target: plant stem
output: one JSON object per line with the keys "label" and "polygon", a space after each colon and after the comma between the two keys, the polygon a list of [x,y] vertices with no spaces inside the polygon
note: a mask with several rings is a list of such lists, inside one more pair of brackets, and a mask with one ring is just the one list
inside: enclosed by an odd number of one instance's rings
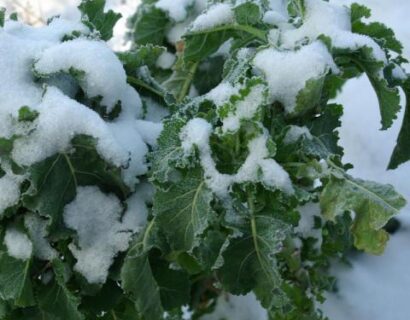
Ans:
{"label": "plant stem", "polygon": [[143,88],[155,94],[164,99],[164,94],[161,92],[153,88],[141,80],[137,78],[130,76],[127,77],[127,82],[136,86],[142,87]]}
{"label": "plant stem", "polygon": [[180,92],[178,96],[177,97],[177,102],[179,103],[188,95],[190,87],[192,82],[199,63],[200,62],[196,62],[192,64],[189,69],[188,69],[186,78],[183,84]]}

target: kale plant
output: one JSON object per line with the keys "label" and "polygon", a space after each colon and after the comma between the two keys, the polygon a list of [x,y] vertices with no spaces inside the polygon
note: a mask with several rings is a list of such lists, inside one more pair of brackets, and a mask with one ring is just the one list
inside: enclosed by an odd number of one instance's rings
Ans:
{"label": "kale plant", "polygon": [[243,295],[253,292],[271,320],[327,319],[319,309],[326,291],[334,289],[335,280],[329,272],[331,261],[346,260],[352,249],[382,255],[389,237],[384,227],[407,202],[393,187],[352,177],[348,171],[352,166],[342,161],[343,153],[338,134],[344,107],[333,102],[346,82],[365,73],[378,98],[382,131],[390,128],[400,110],[400,88],[406,96],[404,121],[387,169],[394,169],[410,159],[410,78],[403,69],[402,47],[391,29],[378,22],[367,22],[371,11],[358,3],[345,8],[322,0],[144,0],[128,22],[130,50],[114,53],[106,44],[120,15],[104,10],[105,0],[85,0],[80,4],[81,19],[73,21],[56,16],[40,29],[28,26],[0,11],[0,70],[3,78],[0,95],[0,319],[36,319],[65,320],[96,319],[116,320],[207,319],[226,295]]}

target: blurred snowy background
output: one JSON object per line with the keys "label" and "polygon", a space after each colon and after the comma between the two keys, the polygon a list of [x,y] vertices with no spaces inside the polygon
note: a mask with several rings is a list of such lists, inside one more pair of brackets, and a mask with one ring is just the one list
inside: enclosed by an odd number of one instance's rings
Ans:
{"label": "blurred snowy background", "polygon": [[[352,267],[334,266],[333,273],[338,277],[339,293],[328,295],[328,300],[322,308],[331,320],[410,320],[410,206],[408,205],[399,218],[402,224],[400,230],[392,236],[384,255],[379,258],[362,254],[352,258]],[[380,131],[380,122],[377,99],[366,78],[362,77],[348,83],[337,101],[345,105],[345,113],[341,130],[341,142],[346,151],[344,160],[352,163],[355,167],[351,173],[358,177],[392,184],[410,201],[410,162],[393,171],[385,171],[400,126],[403,113],[388,132]],[[348,4],[352,2],[360,2],[371,8],[373,14],[372,19],[383,22],[392,28],[404,46],[404,56],[410,58],[410,0],[331,0],[335,3]],[[78,14],[75,8],[80,0],[0,0],[0,6],[7,8],[8,12],[17,12],[22,19],[34,25],[41,25],[50,17],[54,15],[74,16]],[[219,315],[229,316],[228,320],[262,320],[264,313],[258,307],[252,296],[235,298],[220,310]],[[122,38],[126,29],[126,18],[135,11],[140,0],[107,0],[107,7],[121,13],[123,17],[116,26],[114,39],[109,44],[117,51],[127,47]],[[236,310],[232,311],[231,306],[235,306]],[[410,66],[406,69],[410,73]]]}

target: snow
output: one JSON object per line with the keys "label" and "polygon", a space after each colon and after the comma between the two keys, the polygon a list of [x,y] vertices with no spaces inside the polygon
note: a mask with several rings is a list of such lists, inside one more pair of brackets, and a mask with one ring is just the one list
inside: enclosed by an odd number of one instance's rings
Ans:
{"label": "snow", "polygon": [[229,131],[233,132],[239,130],[241,120],[247,120],[252,119],[255,115],[260,106],[264,104],[265,100],[266,92],[265,86],[261,84],[252,87],[250,93],[242,100],[235,102],[235,109],[228,114],[223,120],[222,132],[225,133]]}
{"label": "snow", "polygon": [[[60,43],[64,35],[75,30],[87,30],[77,21],[72,21],[56,18],[47,26],[33,28],[18,22],[11,21],[6,23],[4,30],[0,32],[0,72],[9,81],[3,81],[0,87],[0,93],[3,97],[0,102],[0,137],[7,138],[17,135],[11,157],[17,164],[29,166],[59,152],[70,152],[71,147],[70,142],[75,135],[84,134],[97,138],[97,151],[107,161],[122,168],[122,174],[125,181],[132,189],[138,181],[137,176],[147,173],[147,167],[145,158],[148,148],[142,139],[143,135],[152,145],[158,134],[158,126],[149,126],[149,123],[140,123],[136,120],[142,115],[142,103],[138,94],[126,81],[126,75],[122,65],[116,56],[103,41],[81,38]],[[87,106],[79,103],[72,99],[78,89],[76,82],[60,72],[67,72],[72,69],[84,72],[83,78],[78,82],[89,97],[102,97],[102,103],[109,111],[119,102],[121,107],[120,115],[113,121],[107,123],[95,112]],[[39,113],[38,118],[32,123],[18,123],[15,119],[21,106],[28,106]],[[16,190],[18,183],[13,183],[13,178],[8,174],[0,180],[3,185],[7,184],[10,191],[2,196],[9,198],[3,203],[12,204],[16,201],[17,194]],[[34,62],[36,72],[48,77],[43,86],[35,80],[31,71]]]}
{"label": "snow", "polygon": [[253,293],[242,296],[237,296],[225,294],[226,295],[221,295],[218,299],[215,311],[211,314],[201,317],[201,320],[251,320],[265,320],[268,316],[266,310],[262,308],[260,304]]}
{"label": "snow", "polygon": [[187,30],[191,22],[190,20],[186,20],[186,21],[179,23],[176,24],[172,27],[170,29],[167,33],[166,35],[167,39],[168,42],[174,45],[176,45],[178,41],[179,41],[183,38],[182,37]]}
{"label": "snow", "polygon": [[321,217],[320,212],[321,212],[320,207],[318,203],[309,202],[301,206],[297,209],[300,214],[300,219],[298,225],[294,230],[295,232],[299,234],[306,239],[310,237],[316,239],[315,247],[320,249],[322,242],[322,228],[314,229],[315,223],[315,217],[319,218]]}
{"label": "snow", "polygon": [[77,261],[74,267],[76,271],[80,273],[91,283],[104,283],[107,277],[109,268],[113,262],[114,257],[120,252],[127,249],[132,235],[140,229],[146,218],[147,214],[147,210],[144,204],[143,199],[139,201],[136,194],[128,201],[128,209],[121,221],[121,216],[123,209],[119,200],[114,194],[105,194],[96,187],[77,187],[77,195],[74,201],[67,205],[64,210],[64,221],[67,227],[76,231],[78,238],[78,242],[74,242],[69,245],[70,249]]}
{"label": "snow", "polygon": [[162,69],[170,69],[173,65],[176,59],[176,57],[175,55],[171,53],[166,51],[159,56],[156,62],[156,66]]}
{"label": "snow", "polygon": [[338,71],[332,57],[324,44],[320,41],[316,41],[295,51],[283,51],[273,48],[264,49],[258,52],[255,57],[253,63],[255,67],[263,72],[269,85],[271,98],[271,102],[278,101],[283,104],[287,113],[293,113],[296,106],[296,99],[298,94],[305,86],[307,81],[311,79],[318,79],[325,75],[330,69],[336,74]]}
{"label": "snow", "polygon": [[205,95],[205,99],[212,101],[216,106],[221,106],[225,103],[229,101],[230,97],[238,93],[238,87],[234,87],[233,85],[228,82],[221,82],[221,83],[210,91]]}
{"label": "snow", "polygon": [[28,231],[29,236],[33,244],[34,254],[38,259],[45,260],[51,260],[57,257],[57,252],[51,246],[47,239],[47,228],[48,224],[47,221],[41,218],[34,214],[31,213],[24,216],[24,224]]}
{"label": "snow", "polygon": [[286,144],[291,144],[296,142],[303,136],[307,138],[307,139],[311,139],[313,137],[312,136],[308,128],[304,126],[302,127],[294,125],[290,125],[288,130],[284,138],[283,142]]}
{"label": "snow", "polygon": [[260,181],[268,187],[278,188],[287,193],[293,193],[294,191],[289,177],[286,171],[273,159],[269,159],[269,152],[267,148],[267,142],[268,136],[266,132],[250,141],[248,145],[249,155],[236,173],[231,175],[221,173],[217,170],[216,166],[209,143],[210,136],[213,130],[211,125],[206,120],[199,118],[194,118],[187,123],[180,133],[180,137],[182,142],[181,146],[187,156],[191,154],[194,145],[199,149],[200,159],[200,163],[204,170],[205,180],[209,188],[218,196],[222,199],[228,199],[230,188],[234,183],[253,182]]}
{"label": "snow", "polygon": [[268,23],[266,24],[276,25],[280,27],[287,25],[288,19],[287,17],[276,11],[270,10],[268,11],[266,11],[263,17],[263,22]]}
{"label": "snow", "polygon": [[19,200],[20,196],[20,185],[24,180],[25,176],[15,175],[11,169],[10,164],[0,161],[0,168],[5,172],[4,176],[0,178],[0,218],[6,209],[11,207],[17,204]]}
{"label": "snow", "polygon": [[187,16],[187,9],[194,4],[194,0],[159,0],[159,1],[155,3],[155,7],[160,9],[168,13],[171,19],[172,19],[177,22],[184,20]]}
{"label": "snow", "polygon": [[368,47],[372,49],[374,58],[379,61],[387,62],[386,56],[383,50],[378,46],[376,42],[369,37],[364,35],[354,34],[351,31],[350,12],[348,8],[337,4],[330,3],[320,0],[305,0],[306,13],[304,18],[303,25],[299,28],[291,30],[285,30],[282,34],[282,46],[286,48],[292,48],[302,41],[307,38],[312,41],[322,34],[331,37],[333,46],[337,48],[348,49],[353,51],[363,47]]}
{"label": "snow", "polygon": [[[116,104],[121,101],[127,89],[125,71],[121,63],[113,51],[102,41],[79,38],[71,41],[67,41],[49,48],[44,51],[34,65],[35,72],[43,76],[49,76],[61,72],[69,73],[72,70],[84,72],[84,76],[81,75],[80,84],[83,89],[89,98],[93,98],[102,97],[102,105],[106,106],[108,111],[112,111]],[[137,94],[135,94],[135,99],[138,99]]]}
{"label": "snow", "polygon": [[211,28],[230,23],[234,20],[234,16],[232,6],[228,4],[224,3],[220,3],[212,5],[205,13],[200,15],[196,18],[192,24],[190,31],[199,31]]}
{"label": "snow", "polygon": [[141,137],[144,142],[152,146],[156,146],[156,142],[163,128],[163,124],[161,123],[155,123],[150,121],[142,120],[136,120],[136,126],[137,130]]}
{"label": "snow", "polygon": [[30,259],[31,255],[32,255],[33,247],[32,243],[26,234],[20,231],[13,227],[9,227],[6,231],[4,239],[5,244],[9,255],[14,258],[24,261]]}

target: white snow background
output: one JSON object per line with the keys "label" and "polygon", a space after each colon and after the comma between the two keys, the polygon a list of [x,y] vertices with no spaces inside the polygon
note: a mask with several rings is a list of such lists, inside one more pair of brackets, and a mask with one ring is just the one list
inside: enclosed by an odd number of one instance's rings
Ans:
{"label": "white snow background", "polygon": [[[333,273],[338,279],[339,293],[328,295],[328,301],[321,307],[331,320],[410,320],[410,205],[408,205],[399,216],[403,226],[392,237],[383,256],[377,257],[361,254],[352,258],[352,267],[334,266]],[[380,118],[376,96],[366,78],[362,77],[348,82],[337,101],[345,106],[342,129],[340,130],[341,142],[345,149],[345,159],[356,167],[351,171],[351,175],[394,185],[410,202],[410,162],[393,171],[386,171],[387,163],[394,146],[401,123],[402,113],[389,131],[380,131]],[[356,0],[372,9],[372,20],[381,21],[394,29],[398,38],[404,45],[404,56],[410,59],[410,0]],[[78,14],[75,9],[80,0],[0,0],[0,6],[5,7],[11,12],[16,11],[26,20],[34,24],[40,24],[57,13],[67,16]],[[232,298],[229,303],[222,305],[217,315],[207,317],[207,319],[219,320],[223,316],[229,316],[228,320],[264,320],[264,313],[252,296]],[[139,0],[107,0],[107,7],[121,13],[123,17],[114,29],[114,38],[110,43],[115,50],[128,48],[123,39],[126,28],[126,17],[133,13],[138,5]],[[335,3],[349,4],[354,0],[331,0]],[[406,69],[410,73],[410,66]]]}

